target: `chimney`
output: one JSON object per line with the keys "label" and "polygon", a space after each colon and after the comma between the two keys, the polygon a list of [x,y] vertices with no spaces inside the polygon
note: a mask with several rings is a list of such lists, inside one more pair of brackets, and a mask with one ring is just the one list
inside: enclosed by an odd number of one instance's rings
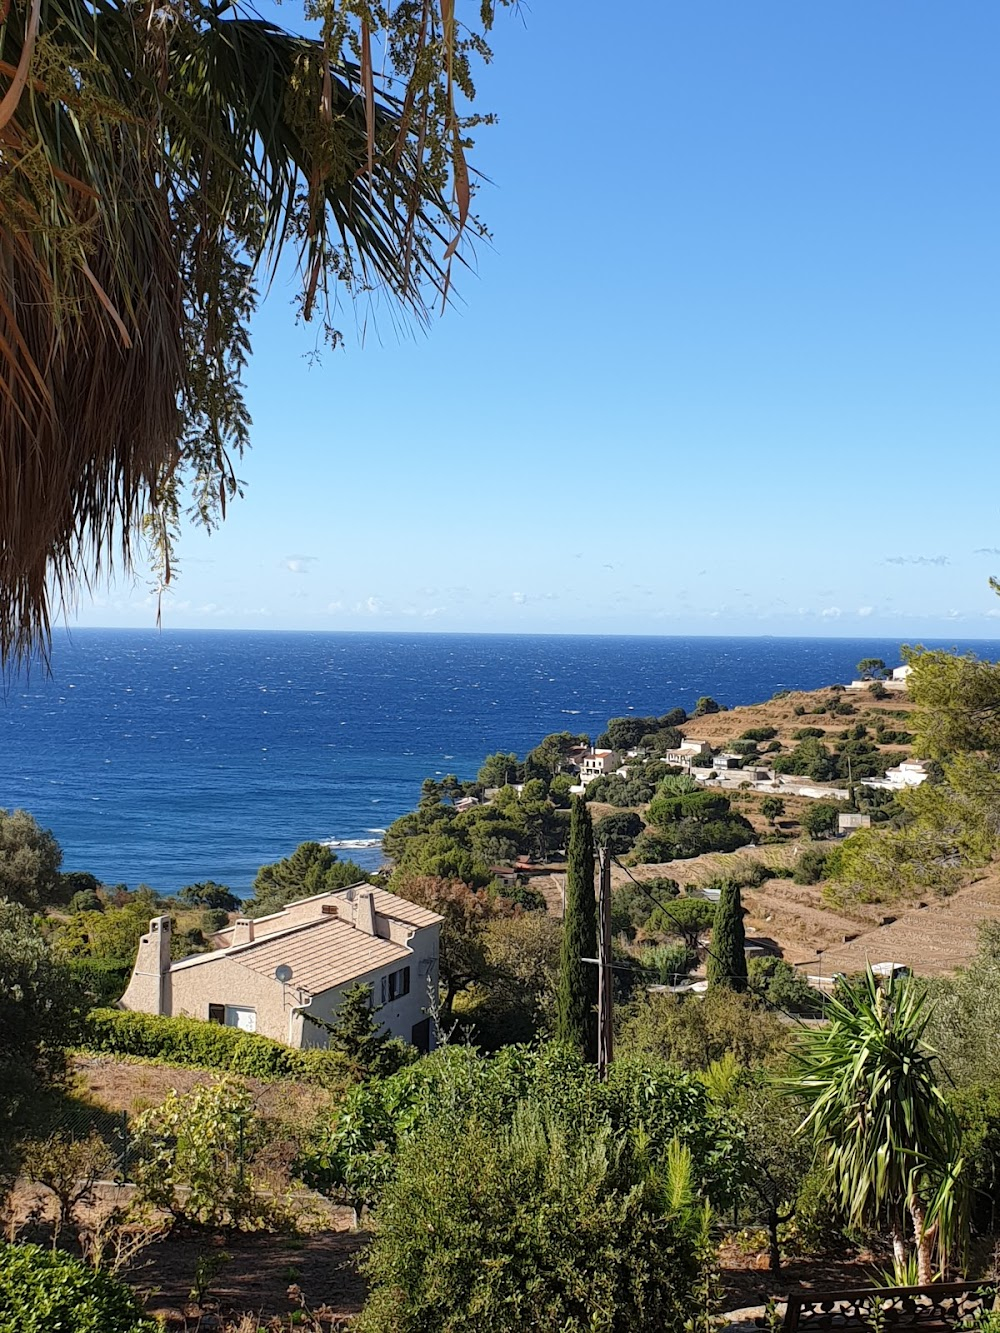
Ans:
{"label": "chimney", "polygon": [[356,928],[371,936],[376,936],[375,920],[374,897],[371,889],[357,893],[354,924]]}
{"label": "chimney", "polygon": [[170,1008],[169,980],[171,944],[171,925],[169,916],[160,916],[150,920],[148,933],[141,937],[131,980],[119,1003],[122,1008],[159,1015],[169,1014]]}
{"label": "chimney", "polygon": [[254,941],[254,921],[248,918],[242,917],[236,920],[234,924],[231,946],[246,944]]}

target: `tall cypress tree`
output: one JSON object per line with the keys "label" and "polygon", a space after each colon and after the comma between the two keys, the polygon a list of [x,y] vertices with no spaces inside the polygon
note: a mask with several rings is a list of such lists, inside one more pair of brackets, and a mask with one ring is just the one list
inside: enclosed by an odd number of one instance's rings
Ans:
{"label": "tall cypress tree", "polygon": [[595,958],[597,946],[594,839],[590,814],[584,799],[575,797],[571,809],[566,889],[566,901],[561,951],[559,988],[557,1000],[557,1035],[560,1040],[574,1046],[591,1062],[596,1062],[597,1052],[596,1012],[597,996],[597,969],[594,963],[583,963],[582,958]]}
{"label": "tall cypress tree", "polygon": [[710,989],[715,986],[726,987],[734,991],[743,992],[747,991],[747,969],[745,949],[745,932],[740,887],[727,879],[722,886],[720,899],[716,907],[711,937],[711,951],[707,961],[706,974]]}

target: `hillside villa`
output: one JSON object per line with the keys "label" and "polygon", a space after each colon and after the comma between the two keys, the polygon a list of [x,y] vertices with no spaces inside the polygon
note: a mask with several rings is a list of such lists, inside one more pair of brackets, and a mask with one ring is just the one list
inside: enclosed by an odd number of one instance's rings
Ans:
{"label": "hillside villa", "polygon": [[370,987],[383,1029],[426,1052],[433,1046],[433,1033],[428,1012],[430,996],[436,993],[441,916],[382,889],[360,884],[289,903],[282,911],[258,919],[238,918],[233,925],[212,937],[213,951],[171,962],[169,916],[151,919],[149,932],[142,937],[130,982],[118,1005],[124,1009],[165,1016],[187,1016],[266,1035],[294,1047],[326,1047],[328,1032],[307,1019],[334,1020],[344,991],[360,982]]}

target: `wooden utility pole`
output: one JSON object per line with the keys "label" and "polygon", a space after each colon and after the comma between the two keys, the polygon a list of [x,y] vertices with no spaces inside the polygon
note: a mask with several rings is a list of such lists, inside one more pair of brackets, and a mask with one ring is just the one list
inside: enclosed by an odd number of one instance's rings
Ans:
{"label": "wooden utility pole", "polygon": [[611,855],[606,845],[599,848],[599,883],[597,949],[598,955],[598,1022],[597,1065],[599,1077],[604,1080],[613,1057],[613,986],[611,908]]}

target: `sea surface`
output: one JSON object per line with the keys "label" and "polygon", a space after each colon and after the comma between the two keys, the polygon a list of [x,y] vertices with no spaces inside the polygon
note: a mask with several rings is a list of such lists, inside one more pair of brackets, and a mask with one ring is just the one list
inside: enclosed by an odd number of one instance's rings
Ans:
{"label": "sea surface", "polygon": [[[899,641],[879,639],[535,636],[76,630],[55,640],[51,676],[38,670],[10,685],[0,709],[0,808],[25,808],[56,835],[64,851],[64,869],[90,871],[106,883],[149,884],[165,893],[209,877],[246,893],[259,866],[286,855],[305,839],[374,844],[391,821],[415,805],[425,776],[473,778],[484,756],[500,748],[523,754],[547,732],[567,730],[597,735],[611,716],[690,709],[701,694],[731,705],[763,701],[784,687],[809,689],[852,678],[857,661],[871,655],[898,664]],[[344,848],[338,853],[373,868],[382,860],[377,845]],[[935,645],[975,650],[984,657],[1000,656],[996,641]]]}

